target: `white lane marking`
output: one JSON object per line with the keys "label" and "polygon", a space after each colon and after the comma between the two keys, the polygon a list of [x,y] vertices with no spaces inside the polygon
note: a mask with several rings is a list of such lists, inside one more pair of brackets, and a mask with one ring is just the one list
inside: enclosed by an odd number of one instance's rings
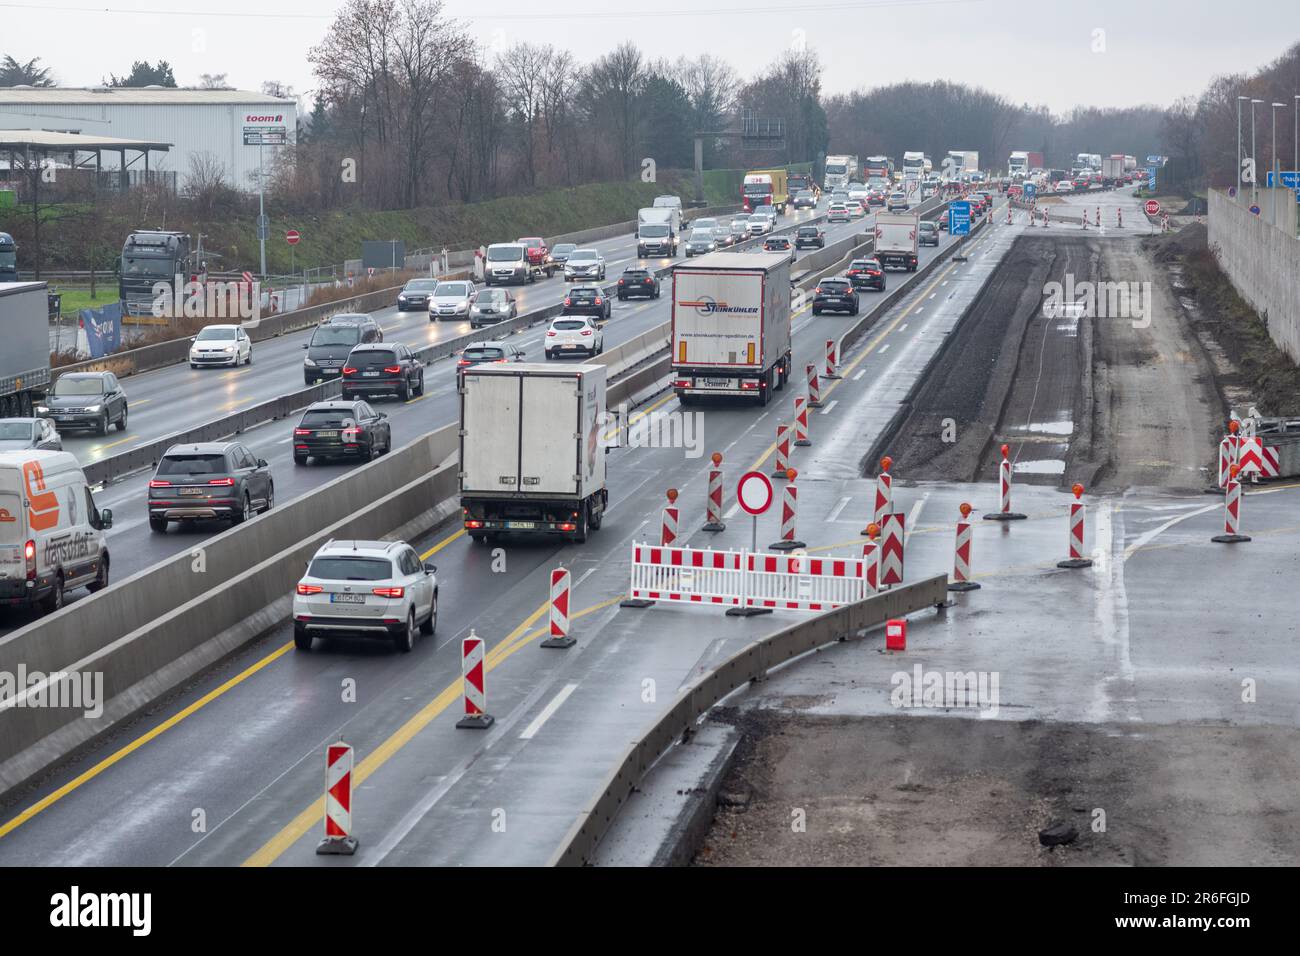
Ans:
{"label": "white lane marking", "polygon": [[835,407],[839,400],[835,399],[831,401],[825,407],[820,410],[820,414],[825,415],[827,414]]}
{"label": "white lane marking", "polygon": [[856,381],[860,379],[865,375],[866,369],[864,368],[855,373],[852,377],[852,381]]}
{"label": "white lane marking", "polygon": [[937,292],[933,292],[928,298],[933,299],[937,296]]}
{"label": "white lane marking", "polygon": [[724,514],[724,519],[729,519],[735,516],[740,507],[738,502],[735,502]]}
{"label": "white lane marking", "polygon": [[910,537],[913,531],[918,525],[919,518],[925,504],[929,496],[928,492],[913,505],[906,521],[904,539],[905,543]]}
{"label": "white lane marking", "polygon": [[836,521],[842,511],[849,503],[851,499],[848,496],[840,499],[826,519],[827,523]]}
{"label": "white lane marking", "polygon": [[941,286],[945,286],[947,285],[949,280],[946,279],[942,281]]}
{"label": "white lane marking", "polygon": [[285,444],[290,442],[294,439],[292,435],[276,442],[278,444]]}
{"label": "white lane marking", "polygon": [[571,590],[575,589],[585,581],[596,569],[594,566],[582,574],[578,580],[571,585]]}
{"label": "white lane marking", "polygon": [[555,696],[521,734],[519,739],[532,739],[544,724],[559,708],[577,687],[578,683],[568,683]]}
{"label": "white lane marking", "polygon": [[879,348],[878,354],[882,354],[889,349],[890,345],[886,344]]}
{"label": "white lane marking", "polygon": [[1168,520],[1151,530],[1141,535],[1131,544],[1124,549],[1122,557],[1125,562],[1131,557],[1133,553],[1141,549],[1153,539],[1174,525],[1193,517],[1209,512],[1221,507],[1220,503],[1216,502],[1196,509]]}
{"label": "white lane marking", "polygon": [[915,310],[917,315],[921,314],[924,310],[924,307],[922,307]]}
{"label": "white lane marking", "polygon": [[901,332],[905,331],[908,327],[908,323],[901,324],[896,330],[897,332]]}

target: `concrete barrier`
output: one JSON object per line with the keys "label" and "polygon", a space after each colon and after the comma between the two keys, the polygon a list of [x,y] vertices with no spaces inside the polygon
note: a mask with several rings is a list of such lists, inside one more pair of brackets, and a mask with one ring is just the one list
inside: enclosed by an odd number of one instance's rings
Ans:
{"label": "concrete barrier", "polygon": [[1241,297],[1261,315],[1275,344],[1295,362],[1300,364],[1300,242],[1291,234],[1270,224],[1265,217],[1252,214],[1246,204],[1237,202],[1218,189],[1209,191],[1208,226],[1208,243],[1222,270]]}
{"label": "concrete barrier", "polygon": [[551,865],[580,866],[590,862],[594,850],[627,799],[659,757],[694,726],[699,718],[724,698],[749,682],[762,679],[773,669],[815,649],[858,635],[884,624],[887,620],[947,603],[947,574],[941,574],[893,589],[787,627],[738,651],[677,694],[660,719],[625,751],[595,797],[588,801],[550,860]]}

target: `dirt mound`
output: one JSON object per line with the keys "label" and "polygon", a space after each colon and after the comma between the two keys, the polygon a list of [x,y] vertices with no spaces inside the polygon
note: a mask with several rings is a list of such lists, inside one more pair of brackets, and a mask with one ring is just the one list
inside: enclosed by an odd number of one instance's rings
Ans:
{"label": "dirt mound", "polygon": [[1188,254],[1208,249],[1208,233],[1206,224],[1192,223],[1172,232],[1142,239],[1143,244],[1157,262],[1165,263],[1180,259]]}

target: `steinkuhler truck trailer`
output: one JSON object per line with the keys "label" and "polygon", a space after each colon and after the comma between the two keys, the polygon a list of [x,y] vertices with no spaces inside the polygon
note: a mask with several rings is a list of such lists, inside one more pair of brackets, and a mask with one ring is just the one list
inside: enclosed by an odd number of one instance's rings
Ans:
{"label": "steinkuhler truck trailer", "polygon": [[766,405],[775,390],[783,387],[792,373],[790,259],[786,253],[758,253],[715,252],[674,268],[672,280],[672,357],[673,387],[683,406],[698,396],[742,396]]}
{"label": "steinkuhler truck trailer", "polygon": [[589,531],[599,529],[608,506],[605,454],[602,432],[606,427],[606,366],[597,364],[567,365],[520,363],[474,365],[460,375],[459,485],[464,527],[474,542],[485,541],[489,536],[548,534],[583,543]]}
{"label": "steinkuhler truck trailer", "polygon": [[34,405],[45,395],[51,380],[47,285],[44,281],[0,282],[0,417],[32,417]]}

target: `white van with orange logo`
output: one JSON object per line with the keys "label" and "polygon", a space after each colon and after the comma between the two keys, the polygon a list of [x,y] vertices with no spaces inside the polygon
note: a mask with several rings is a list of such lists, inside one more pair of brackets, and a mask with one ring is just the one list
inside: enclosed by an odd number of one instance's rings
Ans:
{"label": "white van with orange logo", "polygon": [[76,456],[62,451],[0,451],[0,605],[39,605],[48,612],[62,608],[67,590],[83,586],[94,592],[108,586],[110,562],[105,532],[112,524],[112,511],[97,509]]}

